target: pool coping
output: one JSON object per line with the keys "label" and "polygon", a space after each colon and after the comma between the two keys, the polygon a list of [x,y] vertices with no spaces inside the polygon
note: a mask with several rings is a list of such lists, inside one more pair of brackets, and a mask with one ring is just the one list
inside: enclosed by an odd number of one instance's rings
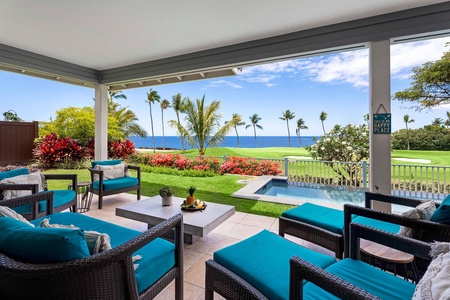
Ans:
{"label": "pool coping", "polygon": [[294,205],[300,205],[308,201],[305,200],[297,199],[276,196],[272,196],[256,194],[256,192],[266,185],[268,183],[273,180],[287,181],[289,177],[285,176],[279,176],[263,175],[252,181],[248,184],[236,192],[231,195],[232,197],[239,198],[270,202],[283,204]]}

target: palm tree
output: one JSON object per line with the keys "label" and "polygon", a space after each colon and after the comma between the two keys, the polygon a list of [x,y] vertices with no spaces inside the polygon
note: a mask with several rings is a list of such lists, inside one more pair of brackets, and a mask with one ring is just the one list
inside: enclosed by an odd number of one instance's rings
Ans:
{"label": "palm tree", "polygon": [[431,126],[432,125],[433,126],[441,126],[445,123],[444,122],[442,118],[435,118],[432,122]]}
{"label": "palm tree", "polygon": [[204,155],[207,148],[216,146],[222,143],[225,137],[232,128],[232,122],[227,122],[222,126],[220,126],[220,121],[221,115],[219,112],[220,104],[220,100],[213,101],[205,107],[205,95],[201,99],[197,99],[195,103],[189,99],[186,99],[184,108],[186,127],[185,127],[176,120],[170,120],[169,123],[172,127],[176,128],[179,134],[193,147],[197,147],[200,155]]}
{"label": "palm tree", "polygon": [[[176,113],[177,121],[180,125],[181,124],[180,121],[179,113],[184,111],[184,106],[186,98],[184,99],[183,100],[180,93],[175,94],[177,95],[172,96],[172,106]],[[182,151],[184,152],[185,149],[184,144],[184,140],[185,139],[181,138]]]}
{"label": "palm tree", "polygon": [[158,91],[154,90],[150,89],[150,90],[147,94],[147,98],[146,102],[149,104],[150,112],[151,127],[152,135],[152,143],[153,153],[155,153],[154,133],[153,123],[152,112],[152,104],[154,104],[156,102],[160,102],[160,97],[157,92]]}
{"label": "palm tree", "polygon": [[[246,125],[246,123],[242,121],[242,116],[236,113],[233,113],[232,118],[232,120],[228,122],[231,122],[233,127],[234,127],[237,138],[238,148],[240,148],[240,144],[239,137],[237,129],[237,126],[241,126]],[[226,123],[228,123],[227,121]]]}
{"label": "palm tree", "polygon": [[363,116],[364,120],[365,121],[366,121],[368,129],[370,126],[369,125],[369,121],[370,119],[369,114],[366,114]]}
{"label": "palm tree", "polygon": [[444,123],[444,124],[448,129],[450,126],[450,111],[448,111],[446,112],[447,118]]}
{"label": "palm tree", "polygon": [[324,122],[326,119],[328,115],[323,110],[320,115],[320,119],[322,123],[322,126],[323,130],[325,136],[326,134],[324,126]]}
{"label": "palm tree", "polygon": [[162,138],[163,150],[165,150],[164,129],[164,113],[163,115],[164,110],[170,107],[171,107],[169,100],[165,99],[160,102],[162,122]]}
{"label": "palm tree", "polygon": [[304,129],[308,129],[307,125],[306,127],[305,125],[305,121],[301,118],[297,120],[297,124],[296,133],[298,137],[300,145],[300,148],[302,148],[301,137],[301,130]]}
{"label": "palm tree", "polygon": [[410,144],[409,133],[408,124],[414,122],[414,119],[410,119],[409,116],[410,115],[404,115],[404,119],[403,117],[406,127],[407,143],[407,150],[410,150]]}
{"label": "palm tree", "polygon": [[257,123],[262,119],[257,115],[259,114],[255,114],[249,117],[249,118],[252,124],[250,125],[250,124],[246,126],[246,129],[250,127],[251,126],[253,126],[256,148],[258,147],[256,133],[256,127],[262,130],[263,130],[262,126],[261,126]]}
{"label": "palm tree", "polygon": [[282,117],[279,117],[280,120],[286,121],[287,128],[288,134],[288,144],[290,148],[291,146],[290,139],[290,135],[289,122],[288,124],[289,120],[290,120],[295,118],[295,114],[289,110],[285,110],[287,111],[282,112]]}
{"label": "palm tree", "polygon": [[116,118],[120,129],[124,136],[124,138],[128,138],[131,136],[135,136],[146,137],[148,133],[138,124],[135,122],[139,120],[138,119],[134,112],[128,109],[128,107],[124,107],[110,113],[114,117]]}

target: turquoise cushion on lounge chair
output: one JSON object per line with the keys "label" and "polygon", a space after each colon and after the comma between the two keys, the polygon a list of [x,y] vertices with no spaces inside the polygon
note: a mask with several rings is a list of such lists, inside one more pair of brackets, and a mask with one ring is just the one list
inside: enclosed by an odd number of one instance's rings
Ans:
{"label": "turquoise cushion on lounge chair", "polygon": [[295,255],[303,258],[315,265],[324,268],[329,265],[335,263],[335,259],[329,256],[315,252],[285,239],[267,230],[264,230],[259,233],[238,243],[219,250],[214,253],[214,260],[218,263],[241,277],[252,285],[270,299],[289,299],[289,272],[290,268],[289,261],[291,257]]}
{"label": "turquoise cushion on lounge chair", "polygon": [[[133,177],[123,177],[121,178],[111,179],[103,181],[104,189],[106,191],[111,190],[115,190],[123,188],[125,188],[138,185],[139,182],[137,178]],[[93,188],[96,190],[100,189],[99,188],[99,182],[97,181],[93,183]]]}
{"label": "turquoise cushion on lounge chair", "polygon": [[361,224],[372,227],[389,232],[395,234],[399,232],[401,226],[397,224],[382,221],[365,217],[359,216],[357,216],[352,219],[352,222]]}
{"label": "turquoise cushion on lounge chair", "polygon": [[304,203],[304,204],[286,211],[282,213],[282,217],[288,218],[316,226],[320,228],[328,230],[337,234],[343,234],[344,214],[343,210],[339,210],[309,203]]}
{"label": "turquoise cushion on lounge chair", "polygon": [[62,228],[47,228],[33,227],[28,224],[12,218],[6,217],[0,217],[0,252],[21,261],[31,263],[54,263],[68,261],[83,258],[90,255],[86,242],[83,230],[77,230]]}
{"label": "turquoise cushion on lounge chair", "polygon": [[[75,199],[76,195],[76,194],[74,190],[52,190],[50,191],[54,193],[54,208],[56,208],[69,202]],[[17,206],[12,209],[21,214],[27,214],[31,213],[31,205],[25,205],[21,206]],[[45,211],[46,209],[46,205],[47,205],[46,201],[41,201],[38,205],[40,213]]]}
{"label": "turquoise cushion on lounge chair", "polygon": [[[135,252],[133,255],[141,255],[142,259],[134,262],[140,266],[136,269],[135,274],[139,293],[145,290],[161,277],[171,268],[175,265],[175,248],[174,244],[163,239],[158,238]],[[61,224],[68,225],[72,224],[84,230],[93,230],[102,233],[106,233],[110,236],[111,244],[113,248],[118,246],[141,234],[141,232],[133,230],[81,214],[67,212],[63,213],[57,213],[46,217],[50,219],[50,224]],[[30,222],[37,226],[44,217]]]}
{"label": "turquoise cushion on lounge chair", "polygon": [[[347,258],[325,268],[325,270],[365,290],[370,293],[375,295],[381,299],[398,300],[411,299],[414,293],[415,288],[415,284],[383,271],[361,261]],[[318,299],[325,300],[338,298],[323,290],[310,282],[307,282],[304,287],[304,299]]]}
{"label": "turquoise cushion on lounge chair", "polygon": [[448,195],[442,202],[440,205],[434,212],[430,219],[430,221],[436,222],[444,224],[450,224],[450,195]]}
{"label": "turquoise cushion on lounge chair", "polygon": [[122,163],[122,161],[120,160],[106,160],[102,161],[93,161],[92,160],[91,165],[93,168],[97,165],[117,165]]}
{"label": "turquoise cushion on lounge chair", "polygon": [[6,178],[9,178],[21,175],[26,175],[30,174],[29,170],[25,168],[19,168],[21,169],[12,170],[8,171],[0,172],[0,180],[2,180]]}

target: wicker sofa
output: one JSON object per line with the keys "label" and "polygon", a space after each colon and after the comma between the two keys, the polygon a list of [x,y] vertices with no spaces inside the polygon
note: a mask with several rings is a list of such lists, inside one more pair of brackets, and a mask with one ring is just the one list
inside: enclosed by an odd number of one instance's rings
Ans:
{"label": "wicker sofa", "polygon": [[[91,189],[91,193],[98,195],[98,209],[102,209],[103,203],[103,197],[106,196],[136,190],[137,192],[137,200],[140,200],[140,192],[141,174],[139,166],[127,165],[122,164],[122,160],[107,160],[103,161],[93,161],[89,170],[91,174],[91,180],[92,184]],[[111,178],[106,177],[106,170],[102,170],[102,169],[118,167],[119,166],[123,166],[122,170],[123,176]],[[127,175],[127,169],[136,171],[136,177]]]}
{"label": "wicker sofa", "polygon": [[[323,291],[319,287],[344,299],[411,299],[415,289],[416,285],[392,274],[381,270],[359,260],[359,238],[371,240],[413,254],[430,262],[429,252],[431,247],[428,243],[378,230],[361,224],[351,223],[351,257],[339,261],[305,248],[299,245],[289,246],[290,242],[278,236],[281,241],[267,235],[258,240],[258,235],[228,247],[215,252],[212,260],[206,261],[205,292],[205,299],[214,299],[214,291],[227,299],[304,299],[338,299]],[[318,286],[308,283],[304,284],[303,278],[312,282]],[[244,252],[249,249],[254,249],[254,252]]]}
{"label": "wicker sofa", "polygon": [[[51,223],[68,225],[72,224],[81,229],[97,231],[101,233],[106,233],[110,236],[112,249],[77,259],[67,261],[44,263],[38,263],[25,261],[23,252],[27,247],[20,248],[20,260],[16,257],[19,253],[9,253],[10,249],[4,249],[6,243],[0,243],[0,281],[2,285],[0,292],[0,299],[152,299],[175,279],[175,299],[183,299],[183,223],[181,214],[174,216],[142,233],[81,214],[66,212],[52,214],[53,192],[48,192],[25,197],[2,201],[1,205],[11,207],[23,205],[30,205],[34,206],[41,201],[47,201],[48,213],[47,217]],[[175,231],[174,243],[158,238],[171,230]],[[1,227],[13,221],[21,222],[7,216],[0,218]],[[41,242],[29,247],[34,252],[43,251]],[[137,254],[142,255],[141,259],[135,262],[139,265],[135,271],[132,257]],[[35,226],[39,224],[42,218],[31,221]],[[26,230],[30,230],[31,225],[25,224]],[[47,251],[58,251],[53,249],[43,249]],[[71,232],[77,231],[62,228]],[[9,230],[4,230],[3,234]]]}
{"label": "wicker sofa", "polygon": [[[60,212],[69,209],[74,212],[77,212],[77,174],[41,174],[35,173],[39,176],[43,176],[43,178],[39,181],[43,187],[44,191],[48,191],[47,186],[48,181],[59,180],[70,181],[72,189],[62,190],[49,190],[53,192],[54,212]],[[36,208],[32,212],[28,204],[14,209],[28,219],[33,219],[44,216],[46,213],[46,202],[42,201]],[[0,184],[0,200],[3,200],[3,191],[12,190],[27,190],[34,194],[39,192],[39,183],[29,183],[27,184]],[[24,168],[13,170],[0,172],[0,180],[7,180],[30,175],[29,169]]]}

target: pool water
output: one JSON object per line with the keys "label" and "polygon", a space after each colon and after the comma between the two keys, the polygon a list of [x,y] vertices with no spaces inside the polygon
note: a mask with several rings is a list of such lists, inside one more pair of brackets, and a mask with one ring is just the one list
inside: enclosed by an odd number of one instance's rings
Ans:
{"label": "pool water", "polygon": [[361,190],[349,189],[345,187],[324,186],[302,187],[289,184],[287,181],[273,179],[263,187],[256,192],[256,194],[278,197],[291,198],[304,200],[314,202],[319,202],[323,201],[341,204],[350,203],[358,205],[364,205],[364,194],[365,190]]}

